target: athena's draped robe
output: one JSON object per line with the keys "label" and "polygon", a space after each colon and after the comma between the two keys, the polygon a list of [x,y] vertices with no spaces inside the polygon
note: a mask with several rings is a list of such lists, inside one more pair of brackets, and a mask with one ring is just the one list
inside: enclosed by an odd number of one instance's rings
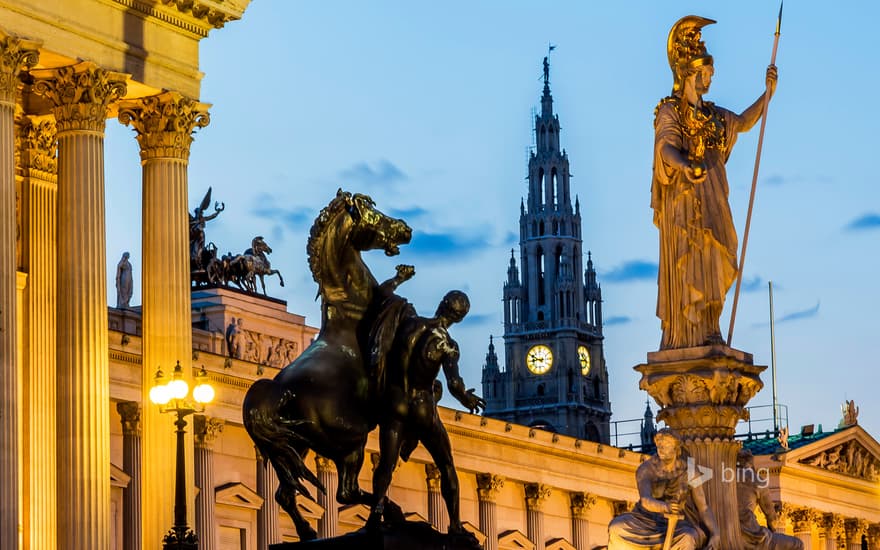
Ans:
{"label": "athena's draped robe", "polygon": [[676,100],[664,101],[658,106],[655,119],[655,139],[651,205],[654,211],[654,223],[659,228],[660,243],[657,311],[663,334],[660,350],[704,345],[711,336],[720,335],[719,321],[726,293],[735,279],[737,268],[737,238],[728,202],[729,191],[725,165],[739,130],[740,119],[734,113],[704,102],[704,108],[718,124],[714,138],[709,140],[705,150],[704,163],[707,169],[707,178],[699,184],[692,183],[685,172],[664,161],[661,150],[667,143],[676,148],[687,159],[692,140],[687,139]]}

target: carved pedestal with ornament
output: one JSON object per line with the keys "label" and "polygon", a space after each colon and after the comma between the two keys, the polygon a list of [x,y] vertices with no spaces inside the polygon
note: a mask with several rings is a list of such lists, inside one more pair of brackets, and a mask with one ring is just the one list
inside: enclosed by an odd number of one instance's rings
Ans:
{"label": "carved pedestal with ornament", "polygon": [[719,527],[722,550],[738,550],[743,547],[739,523],[735,480],[736,456],[741,444],[733,439],[737,421],[748,418],[747,403],[764,385],[758,376],[767,366],[754,365],[752,355],[723,345],[713,345],[648,353],[648,362],[634,367],[642,376],[639,389],[646,390],[661,408],[657,418],[678,432],[694,464],[689,475],[691,483],[702,483],[708,505],[713,512]]}

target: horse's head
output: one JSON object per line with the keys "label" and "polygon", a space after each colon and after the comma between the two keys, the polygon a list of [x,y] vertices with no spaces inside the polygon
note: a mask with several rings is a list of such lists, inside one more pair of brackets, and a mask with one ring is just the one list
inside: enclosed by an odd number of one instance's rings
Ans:
{"label": "horse's head", "polygon": [[252,252],[254,255],[258,255],[261,253],[267,253],[271,254],[273,250],[269,246],[264,240],[262,236],[257,236],[252,239]]}
{"label": "horse's head", "polygon": [[402,220],[388,216],[375,208],[375,203],[369,196],[361,194],[354,194],[346,201],[348,212],[353,221],[351,236],[351,243],[359,250],[383,249],[388,256],[393,256],[399,253],[399,245],[409,243],[412,236],[412,229]]}

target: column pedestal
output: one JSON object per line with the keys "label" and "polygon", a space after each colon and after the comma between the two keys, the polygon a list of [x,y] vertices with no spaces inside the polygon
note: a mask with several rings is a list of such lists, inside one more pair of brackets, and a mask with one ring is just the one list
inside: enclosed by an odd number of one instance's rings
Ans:
{"label": "column pedestal", "polygon": [[747,402],[764,386],[758,375],[767,367],[752,364],[752,355],[721,345],[660,351],[648,354],[648,362],[634,368],[642,374],[639,387],[649,393],[662,408],[656,417],[677,432],[694,463],[694,471],[704,491],[709,509],[713,512],[719,527],[721,541],[720,550],[740,550],[743,546],[738,514],[736,485],[722,473],[736,469],[736,455],[742,445],[733,438],[738,420],[748,418]]}

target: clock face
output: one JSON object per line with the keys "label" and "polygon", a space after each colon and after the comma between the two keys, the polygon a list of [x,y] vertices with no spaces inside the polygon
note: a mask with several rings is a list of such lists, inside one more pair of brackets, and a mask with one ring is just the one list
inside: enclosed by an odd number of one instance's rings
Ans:
{"label": "clock face", "polygon": [[526,358],[527,367],[532,373],[540,375],[545,373],[551,368],[553,360],[553,355],[551,349],[545,345],[535,345],[528,352]]}
{"label": "clock face", "polygon": [[591,367],[591,360],[589,351],[587,347],[580,345],[577,350],[578,359],[581,366],[582,375],[586,376],[589,372]]}

